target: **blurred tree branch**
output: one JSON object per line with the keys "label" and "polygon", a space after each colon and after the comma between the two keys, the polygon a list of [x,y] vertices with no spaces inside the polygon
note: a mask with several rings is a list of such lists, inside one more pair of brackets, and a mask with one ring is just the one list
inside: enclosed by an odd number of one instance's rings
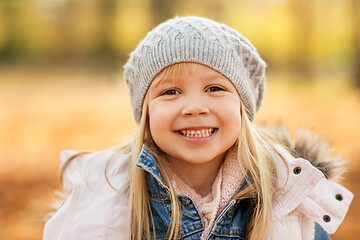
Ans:
{"label": "blurred tree branch", "polygon": [[358,0],[351,0],[351,1],[353,12],[354,40],[354,58],[353,67],[355,82],[356,87],[360,88],[360,1]]}

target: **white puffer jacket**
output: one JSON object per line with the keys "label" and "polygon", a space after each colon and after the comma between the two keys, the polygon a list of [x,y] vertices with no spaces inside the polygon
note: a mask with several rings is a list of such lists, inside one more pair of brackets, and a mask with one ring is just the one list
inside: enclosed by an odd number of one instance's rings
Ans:
{"label": "white puffer jacket", "polygon": [[[77,157],[69,164],[64,174],[64,189],[68,196],[67,200],[51,219],[45,224],[43,239],[48,240],[60,239],[67,240],[85,240],[92,239],[111,240],[128,239],[128,216],[127,197],[130,154],[124,155],[108,150]],[[330,234],[334,233],[344,218],[353,197],[352,193],[340,185],[325,178],[323,173],[316,168],[307,160],[300,158],[296,158],[283,148],[279,146],[277,150],[280,154],[277,168],[278,176],[278,186],[283,189],[273,206],[274,231],[268,231],[265,239],[286,240],[314,240],[314,222],[318,223]],[[64,164],[76,151],[63,151],[61,155],[61,163]],[[106,173],[107,179],[105,177],[105,168],[107,169]],[[285,164],[281,158],[285,160]]]}

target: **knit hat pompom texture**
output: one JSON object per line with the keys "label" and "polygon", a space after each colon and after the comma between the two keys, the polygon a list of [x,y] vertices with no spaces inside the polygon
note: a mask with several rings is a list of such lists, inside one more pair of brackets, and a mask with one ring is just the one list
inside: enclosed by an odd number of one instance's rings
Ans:
{"label": "knit hat pompom texture", "polygon": [[173,64],[181,62],[195,62],[208,66],[221,73],[229,79],[237,89],[240,97],[247,109],[251,121],[255,118],[256,113],[260,107],[263,99],[265,87],[265,70],[266,64],[260,57],[254,46],[244,37],[235,30],[225,25],[206,18],[190,16],[188,17],[177,17],[169,20],[159,25],[147,34],[137,47],[131,54],[127,63],[124,67],[124,78],[129,88],[132,107],[135,121],[139,124],[141,117],[143,104],[145,95],[152,81],[161,70]]}

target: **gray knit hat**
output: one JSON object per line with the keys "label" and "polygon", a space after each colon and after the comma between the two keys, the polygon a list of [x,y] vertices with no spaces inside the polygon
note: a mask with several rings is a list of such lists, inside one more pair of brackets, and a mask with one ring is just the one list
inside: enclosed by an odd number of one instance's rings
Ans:
{"label": "gray knit hat", "polygon": [[246,107],[251,121],[255,118],[256,113],[260,107],[263,99],[265,86],[265,70],[266,64],[260,57],[254,46],[245,38],[235,30],[223,24],[204,18],[190,16],[188,17],[178,17],[169,20],[159,25],[147,34],[137,47],[131,54],[127,63],[124,67],[124,78],[129,88],[132,108],[135,120],[138,124],[140,122],[144,97],[152,81],[161,70],[170,65],[180,62],[197,62],[208,66],[224,75],[233,83],[237,90],[241,99]]}

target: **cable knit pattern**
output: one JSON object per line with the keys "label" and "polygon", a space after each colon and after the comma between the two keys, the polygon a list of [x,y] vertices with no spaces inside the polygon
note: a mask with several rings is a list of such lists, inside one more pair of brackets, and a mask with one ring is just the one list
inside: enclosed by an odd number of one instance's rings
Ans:
{"label": "cable knit pattern", "polygon": [[201,197],[195,190],[188,186],[183,182],[179,179],[173,179],[172,182],[174,188],[177,194],[182,194],[187,193],[193,198],[201,213],[205,226],[204,230],[201,236],[201,239],[205,239],[208,234],[209,234],[211,227],[216,219],[231,200],[233,196],[237,193],[244,180],[244,176],[241,171],[241,167],[237,155],[237,147],[235,146],[228,150],[223,163],[216,178],[212,187],[212,191],[205,197]]}
{"label": "cable knit pattern", "polygon": [[221,73],[225,76],[233,83],[248,111],[250,119],[254,119],[257,112],[262,104],[265,88],[265,73],[266,63],[262,60],[254,46],[243,36],[235,30],[225,25],[206,18],[191,16],[186,17],[177,17],[169,20],[159,25],[147,34],[134,51],[132,52],[128,61],[124,67],[124,80],[128,85],[130,92],[131,103],[135,120],[139,123],[141,117],[144,98],[148,88],[155,77],[163,69],[173,64],[181,62],[194,62],[203,64]]}

